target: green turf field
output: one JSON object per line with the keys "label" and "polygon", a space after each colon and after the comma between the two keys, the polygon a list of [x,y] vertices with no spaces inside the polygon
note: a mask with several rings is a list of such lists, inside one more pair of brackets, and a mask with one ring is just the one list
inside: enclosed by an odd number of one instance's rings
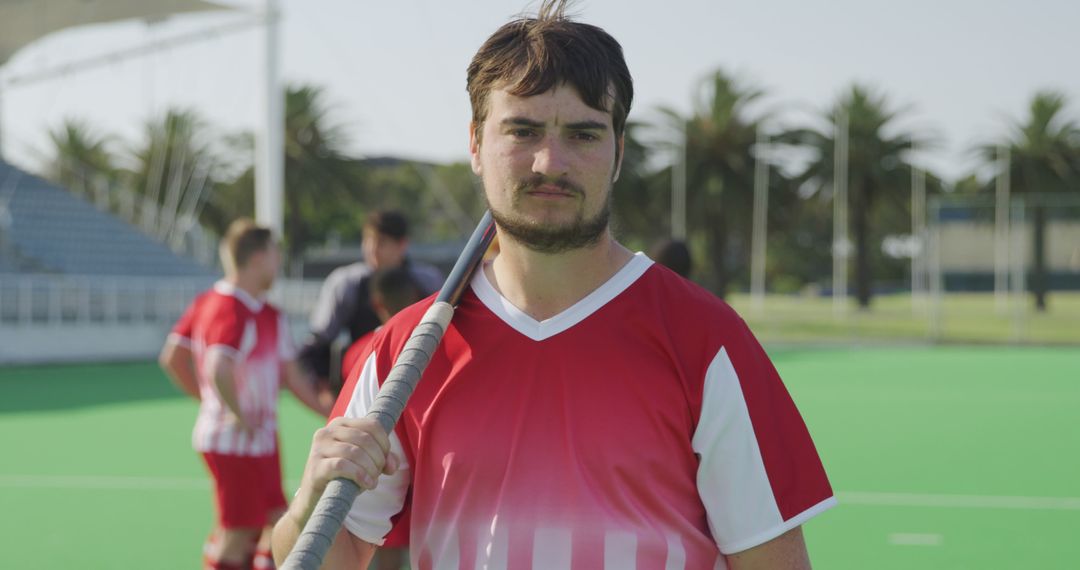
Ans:
{"label": "green turf field", "polygon": [[[926,348],[783,350],[773,355],[815,437],[840,500],[840,506],[811,521],[805,529],[816,569],[1076,569],[1080,562],[1080,349],[938,347]],[[0,532],[5,544],[0,567],[27,569],[191,569],[199,566],[199,548],[212,519],[210,493],[203,467],[188,445],[195,404],[178,396],[152,364],[0,368],[0,514]],[[321,422],[288,398],[282,410],[282,438],[287,479],[298,479],[311,433]]]}

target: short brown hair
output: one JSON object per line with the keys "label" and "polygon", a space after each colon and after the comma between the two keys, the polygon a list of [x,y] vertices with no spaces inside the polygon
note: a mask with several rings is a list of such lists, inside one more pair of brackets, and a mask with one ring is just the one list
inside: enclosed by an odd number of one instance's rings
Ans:
{"label": "short brown hair", "polygon": [[370,213],[367,217],[364,224],[364,228],[370,228],[380,234],[394,239],[400,242],[408,237],[408,224],[407,220],[403,214],[395,210],[377,210]]}
{"label": "short brown hair", "polygon": [[370,293],[372,297],[376,295],[380,296],[387,311],[392,315],[421,300],[424,296],[408,268],[404,266],[400,266],[392,268],[381,269],[372,274],[370,282]]}
{"label": "short brown hair", "polygon": [[273,235],[270,229],[259,226],[252,220],[247,218],[239,218],[230,224],[220,244],[220,254],[222,262],[226,269],[235,271],[243,268],[253,255],[258,252],[268,250],[273,240]]}
{"label": "short brown hair", "polygon": [[503,25],[478,50],[468,68],[467,87],[473,112],[473,121],[478,133],[487,116],[489,95],[493,89],[505,86],[512,95],[523,97],[539,95],[565,83],[575,88],[585,104],[592,108],[612,114],[614,132],[617,137],[622,135],[633,98],[633,84],[620,44],[600,27],[573,21],[565,16],[565,0],[544,0],[536,17],[523,17]]}

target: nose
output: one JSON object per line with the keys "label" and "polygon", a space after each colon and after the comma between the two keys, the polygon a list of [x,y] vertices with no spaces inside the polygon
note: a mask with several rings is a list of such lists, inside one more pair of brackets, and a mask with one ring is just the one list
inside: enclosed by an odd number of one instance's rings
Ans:
{"label": "nose", "polygon": [[568,151],[557,137],[548,135],[534,151],[533,172],[549,177],[560,177],[568,174],[569,166],[569,160]]}

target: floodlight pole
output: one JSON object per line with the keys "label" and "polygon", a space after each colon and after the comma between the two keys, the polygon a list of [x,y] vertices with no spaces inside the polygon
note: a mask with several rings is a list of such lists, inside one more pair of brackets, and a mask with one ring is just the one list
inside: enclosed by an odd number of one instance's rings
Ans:
{"label": "floodlight pole", "polygon": [[256,222],[270,228],[280,239],[283,235],[284,169],[284,98],[280,82],[280,17],[279,0],[265,0],[264,14],[263,81],[261,124],[257,129],[255,167],[256,194],[255,198]]}
{"label": "floodlight pole", "polygon": [[768,137],[760,123],[757,130],[757,141],[755,147],[754,197],[752,219],[751,274],[751,307],[759,313],[764,307],[767,242],[768,186],[769,182],[768,162],[764,158],[765,148],[768,143]]}
{"label": "floodlight pole", "polygon": [[912,164],[912,194],[911,221],[912,229],[911,272],[911,297],[913,313],[918,313],[922,308],[926,286],[926,256],[927,252],[926,225],[926,199],[925,170]]}
{"label": "floodlight pole", "polygon": [[998,314],[1005,314],[1008,308],[1008,278],[1010,269],[1009,264],[1009,242],[1010,226],[1009,213],[1010,191],[1010,150],[1008,146],[1000,145],[997,151],[998,173],[996,179],[995,203],[994,260],[995,276],[994,287],[995,309]]}
{"label": "floodlight pole", "polygon": [[847,307],[848,252],[849,248],[848,239],[848,147],[849,127],[847,110],[839,109],[834,131],[834,181],[833,212],[834,216],[833,257],[833,308],[835,317],[844,314]]}
{"label": "floodlight pole", "polygon": [[935,342],[942,338],[944,329],[943,320],[943,296],[945,292],[944,277],[942,269],[941,251],[942,247],[941,224],[941,214],[942,206],[940,197],[931,197],[929,207],[931,227],[929,232],[928,285],[930,295],[929,318],[929,338]]}

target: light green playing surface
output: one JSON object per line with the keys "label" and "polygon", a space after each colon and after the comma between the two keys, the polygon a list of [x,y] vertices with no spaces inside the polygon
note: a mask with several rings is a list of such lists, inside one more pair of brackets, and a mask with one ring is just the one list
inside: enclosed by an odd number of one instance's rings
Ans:
{"label": "light green playing surface", "polygon": [[[947,569],[1078,568],[1080,547],[1080,349],[927,347],[923,348],[786,350],[772,354],[810,428],[841,503],[807,524],[805,530],[816,569]],[[0,536],[4,536],[3,568],[37,569],[198,568],[201,545],[213,519],[210,489],[203,465],[189,444],[195,404],[179,395],[152,364],[0,368]],[[286,480],[298,480],[313,430],[322,422],[287,396],[282,404],[282,441]]]}

